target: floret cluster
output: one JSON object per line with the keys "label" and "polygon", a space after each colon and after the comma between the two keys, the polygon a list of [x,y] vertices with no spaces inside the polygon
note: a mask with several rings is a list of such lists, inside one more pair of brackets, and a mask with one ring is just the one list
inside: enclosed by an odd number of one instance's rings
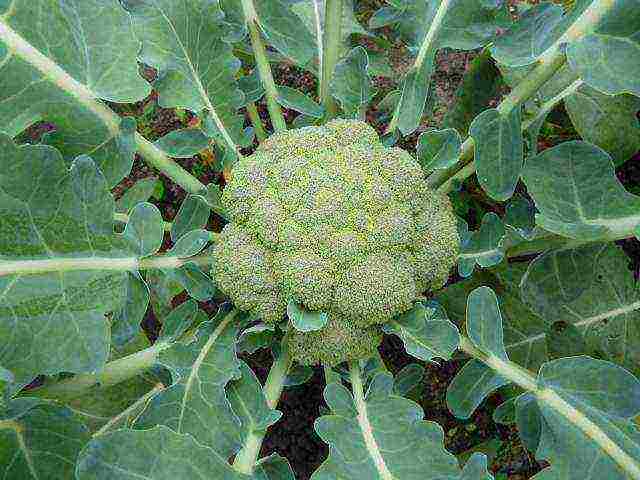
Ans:
{"label": "floret cluster", "polygon": [[410,308],[419,294],[443,286],[458,253],[459,243],[455,218],[447,198],[427,188],[421,166],[404,150],[382,146],[374,129],[361,121],[336,120],[323,125],[277,133],[261,144],[253,155],[242,160],[234,167],[231,180],[223,191],[222,200],[230,218],[215,249],[214,277],[220,289],[231,298],[238,308],[258,313],[266,322],[278,322],[285,316],[288,302],[293,301],[309,310],[327,312],[329,320],[322,330],[308,333],[296,332],[289,339],[295,360],[305,364],[321,363],[328,364],[370,356],[381,340],[379,325]]}

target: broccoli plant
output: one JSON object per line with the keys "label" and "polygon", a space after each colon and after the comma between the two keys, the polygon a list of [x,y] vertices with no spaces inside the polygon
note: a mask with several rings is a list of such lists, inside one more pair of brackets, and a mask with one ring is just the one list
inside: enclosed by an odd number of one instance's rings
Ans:
{"label": "broccoli plant", "polygon": [[[302,479],[282,455],[264,453],[263,440],[282,418],[277,406],[285,389],[308,381],[315,368],[323,374],[325,409],[312,426],[329,451],[312,480],[494,480],[484,447],[462,452],[446,448],[443,427],[425,418],[420,395],[432,386],[424,380],[425,365],[454,359],[465,363],[446,388],[446,405],[455,417],[467,421],[488,397],[498,391],[494,421],[516,426],[523,445],[540,463],[535,480],[640,479],[640,291],[622,246],[640,239],[640,198],[628,191],[631,158],[640,148],[640,4],[637,0],[583,0],[548,2],[465,0],[0,0],[0,477],[13,480],[166,479]],[[444,102],[435,75],[447,54],[460,51],[474,57],[451,103]],[[399,368],[383,339],[396,336],[414,362]],[[159,109],[181,126],[158,133],[146,123]],[[258,350],[272,354],[265,380],[256,367]],[[162,177],[137,179],[142,161]],[[184,198],[169,210],[158,198]],[[566,133],[542,140],[541,134],[561,128]],[[285,82],[291,70],[305,82]]]}

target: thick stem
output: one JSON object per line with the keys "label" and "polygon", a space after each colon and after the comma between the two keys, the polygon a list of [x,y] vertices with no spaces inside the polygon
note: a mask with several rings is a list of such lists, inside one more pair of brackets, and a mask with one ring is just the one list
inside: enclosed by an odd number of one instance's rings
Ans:
{"label": "thick stem", "polygon": [[251,102],[247,105],[247,112],[249,116],[251,122],[254,128],[255,134],[260,144],[267,138],[267,134],[264,128],[262,121],[260,117],[255,103]]}
{"label": "thick stem", "polygon": [[367,450],[378,472],[379,476],[382,480],[394,480],[395,477],[389,471],[375,438],[373,432],[368,416],[367,407],[364,394],[364,386],[359,363],[355,361],[349,363],[349,370],[356,410],[358,414],[357,418]]}
{"label": "thick stem", "polygon": [[[104,104],[98,100],[96,94],[85,85],[79,82],[49,58],[43,54],[12,29],[7,24],[0,20],[0,38],[14,55],[20,58],[40,72],[44,79],[63,91],[98,118],[109,130],[114,136],[119,134],[120,128],[120,118]],[[206,187],[189,173],[168,157],[159,149],[136,132],[135,138],[138,151],[148,164],[155,167],[189,192],[194,193],[202,190]]]}
{"label": "thick stem", "polygon": [[[276,408],[283,389],[285,380],[292,363],[292,359],[288,348],[286,344],[286,336],[282,343],[281,352],[270,369],[263,391],[267,405],[271,409]],[[242,448],[236,456],[233,466],[236,471],[248,475],[252,474],[259,455],[266,432],[265,430],[251,432],[246,439]]]}
{"label": "thick stem", "polygon": [[322,71],[320,89],[320,100],[326,111],[326,119],[329,120],[336,116],[338,109],[337,103],[331,94],[330,86],[333,75],[341,54],[342,44],[342,28],[343,6],[342,0],[326,0],[325,5],[324,30],[323,37],[323,48]]}
{"label": "thick stem", "polygon": [[276,132],[288,129],[278,100],[278,92],[269,63],[265,46],[258,28],[259,19],[256,13],[252,0],[242,0],[242,5],[246,23],[248,27],[250,38],[257,67],[265,92],[267,106],[272,123]]}
{"label": "thick stem", "polygon": [[13,261],[0,262],[0,277],[17,274],[24,275],[31,275],[55,272],[93,270],[122,271],[156,269],[175,269],[192,262],[203,266],[212,264],[214,258],[210,255],[202,255],[186,258],[160,255],[146,258],[130,257],[84,257]]}
{"label": "thick stem", "polygon": [[501,375],[522,388],[534,394],[538,400],[554,410],[579,429],[601,449],[631,478],[640,480],[640,465],[614,442],[601,428],[580,411],[560,397],[553,389],[540,387],[536,379],[531,373],[514,363],[485,353],[477,348],[470,339],[461,335],[460,342],[460,349],[475,358],[481,361]]}

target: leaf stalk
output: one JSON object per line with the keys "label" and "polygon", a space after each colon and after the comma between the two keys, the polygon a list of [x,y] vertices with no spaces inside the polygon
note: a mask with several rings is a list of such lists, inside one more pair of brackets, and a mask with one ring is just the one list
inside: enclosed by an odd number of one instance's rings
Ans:
{"label": "leaf stalk", "polygon": [[331,83],[335,69],[341,55],[342,45],[342,34],[343,0],[326,0],[325,5],[324,27],[323,42],[321,66],[322,70],[319,90],[320,100],[325,109],[326,120],[332,120],[337,114],[338,110],[338,106],[335,100],[331,94]]}

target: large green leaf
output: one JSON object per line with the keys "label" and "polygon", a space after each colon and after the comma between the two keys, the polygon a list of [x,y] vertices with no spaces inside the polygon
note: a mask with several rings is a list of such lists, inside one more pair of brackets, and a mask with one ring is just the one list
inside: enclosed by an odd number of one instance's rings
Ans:
{"label": "large green leaf", "polygon": [[36,480],[67,480],[73,477],[75,463],[81,449],[90,438],[89,431],[76,415],[68,408],[34,399],[23,398],[11,401],[6,410],[0,413],[0,474],[5,479]]}
{"label": "large green leaf", "polygon": [[604,239],[622,235],[629,235],[640,222],[640,198],[627,192],[615,176],[613,164],[610,156],[598,147],[586,142],[566,142],[545,151],[527,161],[523,176],[529,192],[533,198],[540,213],[536,217],[537,224],[548,230],[561,235],[578,239]]}
{"label": "large green leaf", "polygon": [[158,90],[160,106],[169,107],[181,107],[199,113],[205,109],[217,132],[230,147],[239,142],[242,136],[242,122],[235,111],[243,104],[244,95],[238,87],[235,76],[240,66],[238,59],[233,55],[232,46],[226,43],[224,38],[225,30],[222,22],[223,14],[217,2],[205,0],[125,0],[124,4],[132,15],[135,33],[142,43],[141,60],[159,70],[159,77],[153,86]]}
{"label": "large green leaf", "polygon": [[343,110],[346,116],[350,118],[363,118],[368,102],[372,99],[371,84],[371,79],[368,72],[369,64],[369,59],[366,50],[362,47],[356,47],[347,54],[336,66],[330,87],[333,96],[338,99]]}
{"label": "large green leaf", "polygon": [[568,96],[564,100],[564,104],[573,124],[580,135],[584,140],[595,144],[609,153],[612,157],[617,167],[632,157],[640,148],[640,119],[636,116],[640,109],[640,98],[629,95],[620,95],[612,96],[603,94],[588,86],[583,86],[573,94]]}
{"label": "large green leaf", "polygon": [[240,376],[240,365],[236,356],[235,339],[238,330],[233,321],[235,314],[221,311],[215,320],[205,323],[198,329],[195,340],[189,343],[177,343],[161,353],[159,362],[171,370],[174,384],[155,396],[135,424],[135,428],[144,429],[159,425],[165,425],[180,433],[190,434],[201,444],[211,448],[211,454],[224,461],[239,448],[241,438],[239,421],[233,413],[225,392],[225,387],[229,381]]}
{"label": "large green leaf", "polygon": [[132,430],[121,430],[94,438],[80,454],[75,477],[80,480],[144,479],[163,480],[192,479],[203,480],[215,479],[226,480],[238,480],[245,477],[233,471],[226,461],[213,454],[211,449],[198,443],[191,435],[180,434],[164,426],[158,426],[149,430],[140,431]]}
{"label": "large green leaf", "polygon": [[[29,382],[37,374],[53,374],[61,371],[86,372],[97,370],[106,360],[109,348],[109,329],[104,314],[120,309],[125,299],[126,271],[101,270],[98,265],[125,257],[134,257],[129,242],[113,233],[114,202],[104,177],[89,157],[79,157],[69,170],[59,151],[47,146],[16,146],[8,137],[0,135],[0,277],[0,337],[6,340],[0,350],[0,363],[13,372],[17,383]],[[86,264],[85,270],[67,270],[64,263],[73,259],[82,259]],[[43,263],[54,267],[52,273],[33,273],[34,261],[36,266]]]}
{"label": "large green leaf", "polygon": [[56,133],[48,137],[48,141],[62,152],[68,163],[78,154],[90,154],[103,171],[109,185],[114,185],[129,173],[133,162],[135,122],[131,119],[121,119],[94,100],[103,99],[115,102],[134,102],[147,96],[150,90],[149,85],[139,76],[136,56],[140,44],[134,37],[129,19],[116,0],[72,0],[64,2],[53,0],[17,0],[3,3],[5,12],[0,21],[0,129],[13,137],[40,120],[55,125]]}
{"label": "large green leaf", "polygon": [[312,480],[333,480],[337,478],[348,480],[396,478],[406,480],[425,480],[445,478],[457,478],[460,473],[456,458],[445,450],[443,444],[444,435],[440,426],[432,422],[424,421],[422,409],[415,403],[392,393],[393,382],[388,374],[377,374],[358,413],[354,404],[354,399],[343,386],[339,391],[327,387],[324,396],[333,413],[316,419],[315,428],[320,436],[330,447],[329,457],[313,475]]}

